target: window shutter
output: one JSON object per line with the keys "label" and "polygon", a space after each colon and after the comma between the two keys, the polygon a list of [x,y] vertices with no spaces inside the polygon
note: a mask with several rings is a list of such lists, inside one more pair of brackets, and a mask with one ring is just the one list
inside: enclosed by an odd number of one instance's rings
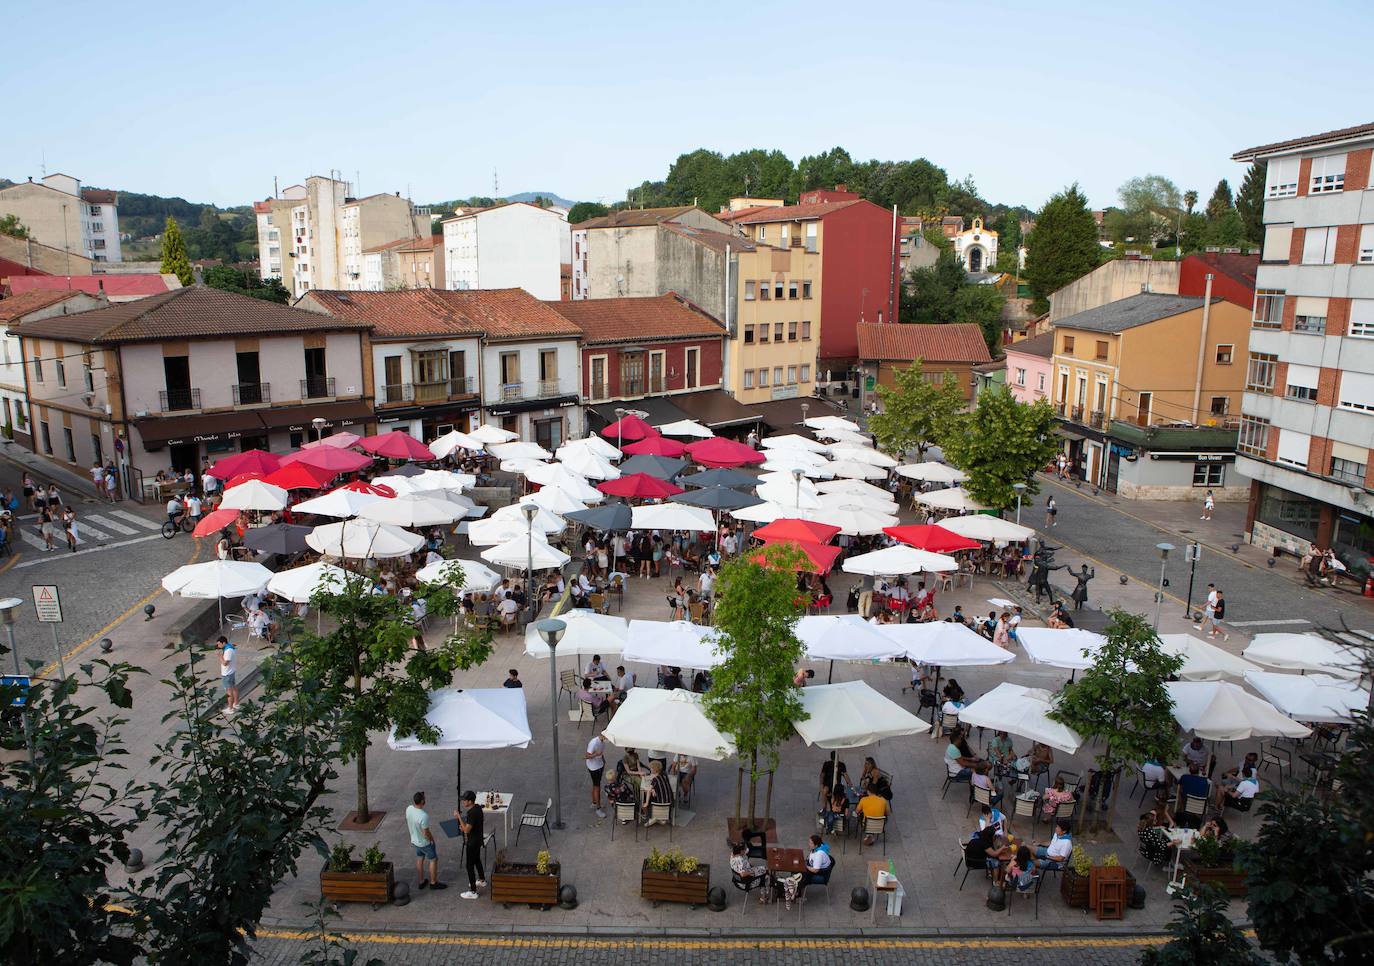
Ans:
{"label": "window shutter", "polygon": [[1286,429],[1280,429],[1277,456],[1279,461],[1306,468],[1310,447],[1310,435]]}
{"label": "window shutter", "polygon": [[1321,370],[1315,367],[1289,363],[1286,376],[1288,385],[1316,390]]}
{"label": "window shutter", "polygon": [[1342,407],[1358,409],[1366,412],[1374,411],[1374,375],[1347,370],[1342,373],[1339,388],[1339,402]]}
{"label": "window shutter", "polygon": [[1290,254],[1293,225],[1289,223],[1266,226],[1262,256],[1263,261],[1288,261]]}
{"label": "window shutter", "polygon": [[1328,310],[1328,299],[1324,297],[1297,296],[1295,307],[1295,315],[1300,316],[1319,317],[1326,318]]}
{"label": "window shutter", "polygon": [[1370,450],[1332,439],[1331,446],[1331,457],[1361,464],[1367,464]]}

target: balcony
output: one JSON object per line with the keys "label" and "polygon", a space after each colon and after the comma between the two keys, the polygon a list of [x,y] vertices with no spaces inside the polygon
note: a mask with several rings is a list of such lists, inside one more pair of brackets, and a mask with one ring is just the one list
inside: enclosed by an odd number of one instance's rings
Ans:
{"label": "balcony", "polygon": [[1089,421],[1088,425],[1095,429],[1102,429],[1105,425],[1105,415],[1103,411],[1092,411],[1089,416]]}
{"label": "balcony", "polygon": [[501,384],[500,389],[501,397],[502,401],[514,401],[522,399],[522,383],[518,382]]}
{"label": "balcony", "polygon": [[1066,416],[1066,404],[1062,402],[1055,402],[1053,405],[1054,411],[1056,416],[1063,418]]}
{"label": "balcony", "polygon": [[1072,421],[1080,424],[1083,422],[1084,412],[1084,406],[1080,404],[1072,407],[1070,417]]}
{"label": "balcony", "polygon": [[397,404],[403,402],[410,398],[408,391],[410,388],[409,384],[387,384],[383,385],[380,402],[384,404]]}
{"label": "balcony", "polygon": [[201,409],[201,393],[199,389],[191,388],[182,389],[164,390],[159,392],[160,408],[162,412],[171,412]]}
{"label": "balcony", "polygon": [[593,400],[604,400],[609,398],[609,385],[604,382],[594,382],[590,384],[590,398]]}
{"label": "balcony", "polygon": [[550,397],[558,395],[560,390],[560,384],[556,378],[551,380],[540,380],[539,385],[539,395],[541,398],[546,397]]}
{"label": "balcony", "polygon": [[406,386],[410,396],[416,403],[423,403],[441,401],[446,401],[448,397],[448,380],[425,382],[415,382]]}
{"label": "balcony", "polygon": [[470,395],[475,393],[475,382],[474,377],[458,376],[449,379],[449,395],[453,396]]}
{"label": "balcony", "polygon": [[628,378],[622,375],[621,384],[621,396],[628,398],[633,398],[645,395],[645,381],[641,378]]}
{"label": "balcony", "polygon": [[335,377],[319,376],[313,376],[300,380],[300,393],[302,399],[329,398],[335,396]]}
{"label": "balcony", "polygon": [[661,375],[651,375],[649,381],[649,390],[649,394],[662,393],[666,392],[666,379]]}
{"label": "balcony", "polygon": [[270,383],[243,383],[232,385],[234,405],[255,405],[271,403]]}

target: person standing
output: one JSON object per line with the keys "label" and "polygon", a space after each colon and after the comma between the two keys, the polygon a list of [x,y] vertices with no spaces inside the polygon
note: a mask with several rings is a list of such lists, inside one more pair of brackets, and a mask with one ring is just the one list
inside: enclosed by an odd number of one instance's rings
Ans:
{"label": "person standing", "polygon": [[1057,503],[1052,495],[1047,499],[1046,508],[1046,528],[1057,526]]}
{"label": "person standing", "polygon": [[36,497],[36,484],[32,477],[26,471],[22,476],[22,481],[21,486],[24,499],[30,510],[37,510]]}
{"label": "person standing", "polygon": [[98,497],[103,496],[105,491],[104,480],[105,470],[101,462],[98,460],[91,466],[90,473],[94,488]]}
{"label": "person standing", "polygon": [[601,782],[605,768],[604,745],[603,735],[598,733],[593,735],[587,746],[585,758],[591,784],[591,807],[599,818],[604,818],[606,814],[601,806]]}
{"label": "person standing", "polygon": [[116,502],[118,490],[119,480],[118,473],[112,464],[105,468],[103,479],[105,492],[105,496],[108,502],[112,504]]}
{"label": "person standing", "polygon": [[226,696],[225,713],[231,715],[237,712],[239,696],[236,680],[236,647],[222,634],[217,640],[217,646],[220,650],[220,668],[221,684]]}
{"label": "person standing", "polygon": [[[413,804],[407,807],[405,815],[411,843],[416,853],[416,867],[419,880],[418,888],[422,890],[428,887],[437,890],[446,889],[446,884],[438,880],[437,871],[438,862],[436,845],[430,826],[429,816],[425,808],[425,792],[418,791],[413,794]],[[426,876],[426,863],[428,867],[428,880]]]}
{"label": "person standing", "polygon": [[71,506],[66,506],[63,511],[62,518],[64,533],[70,552],[75,553],[77,548],[77,529],[76,514]]}
{"label": "person standing", "polygon": [[1224,641],[1229,641],[1229,633],[1224,631],[1221,626],[1221,622],[1225,617],[1225,601],[1223,593],[1219,588],[1216,592],[1216,598],[1211,618],[1211,625],[1210,636],[1215,637],[1220,634]]}
{"label": "person standing", "polygon": [[467,790],[462,793],[460,804],[463,811],[455,810],[454,815],[464,836],[465,866],[469,881],[469,889],[460,894],[462,899],[478,899],[477,889],[486,886],[485,873],[482,860],[482,849],[484,834],[484,813],[476,803],[475,791]]}
{"label": "person standing", "polygon": [[1208,521],[1212,519],[1215,501],[1213,491],[1209,489],[1205,492],[1203,512],[1200,518],[1202,520]]}
{"label": "person standing", "polygon": [[53,511],[45,505],[38,510],[39,530],[45,544],[44,551],[50,551],[54,549]]}
{"label": "person standing", "polygon": [[201,477],[203,494],[207,500],[214,496],[217,491],[219,484],[219,480],[208,473],[208,462],[205,469]]}
{"label": "person standing", "polygon": [[1199,630],[1209,629],[1210,634],[1215,632],[1215,611],[1218,598],[1218,593],[1214,583],[1207,583],[1207,593],[1204,605],[1204,615],[1200,624],[1194,625],[1194,629]]}

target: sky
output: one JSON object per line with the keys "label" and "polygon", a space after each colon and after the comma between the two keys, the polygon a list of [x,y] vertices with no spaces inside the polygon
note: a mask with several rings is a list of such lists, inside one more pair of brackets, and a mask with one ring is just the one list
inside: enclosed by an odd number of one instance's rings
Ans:
{"label": "sky", "polygon": [[930,159],[956,178],[971,175],[984,199],[1034,208],[1067,184],[1078,182],[1096,208],[1115,203],[1116,186],[1131,176],[1157,172],[1206,199],[1220,177],[1237,187],[1245,170],[1229,156],[1246,147],[1374,120],[1374,81],[1368,44],[1374,33],[1374,2],[1220,3],[909,2],[865,5],[692,2],[685,4],[363,2],[236,3],[181,13],[150,2],[66,4],[57,30],[51,4],[9,0],[1,25],[0,79],[9,91],[0,138],[0,176],[16,180],[61,170],[90,184],[233,206],[272,195],[274,176],[283,187],[335,169],[361,193],[400,192],[422,202],[493,193],[494,172],[502,194],[545,190],[573,200],[619,201],[628,186],[663,178],[677,155],[696,149],[778,148],[794,159],[842,145],[857,159]]}

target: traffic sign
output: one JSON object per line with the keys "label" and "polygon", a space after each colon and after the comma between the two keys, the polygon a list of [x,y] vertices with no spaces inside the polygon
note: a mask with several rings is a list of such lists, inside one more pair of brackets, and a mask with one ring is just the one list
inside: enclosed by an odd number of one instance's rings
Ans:
{"label": "traffic sign", "polygon": [[63,620],[58,587],[54,585],[32,585],[32,591],[37,621],[51,623],[59,623]]}
{"label": "traffic sign", "polygon": [[16,707],[22,707],[26,705],[31,682],[30,676],[24,675],[0,675],[0,687],[16,688],[17,692],[11,697],[10,705]]}

